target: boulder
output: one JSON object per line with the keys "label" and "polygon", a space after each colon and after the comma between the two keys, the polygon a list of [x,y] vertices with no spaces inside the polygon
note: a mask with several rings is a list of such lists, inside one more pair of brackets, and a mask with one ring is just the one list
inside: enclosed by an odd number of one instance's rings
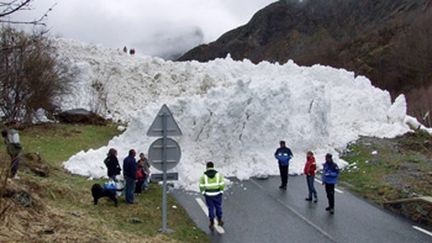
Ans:
{"label": "boulder", "polygon": [[95,113],[84,109],[74,109],[70,110],[64,111],[57,115],[57,119],[61,122],[66,123],[79,123],[83,124],[102,125],[106,125],[107,123],[106,119]]}

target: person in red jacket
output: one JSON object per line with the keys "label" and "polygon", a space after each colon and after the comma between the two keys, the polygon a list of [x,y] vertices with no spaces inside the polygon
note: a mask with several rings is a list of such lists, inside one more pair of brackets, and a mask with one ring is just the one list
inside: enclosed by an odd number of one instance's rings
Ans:
{"label": "person in red jacket", "polygon": [[312,152],[308,150],[306,158],[307,160],[304,169],[304,173],[306,176],[307,184],[309,193],[307,198],[304,200],[308,201],[312,201],[312,196],[314,196],[314,203],[317,203],[318,199],[317,197],[317,193],[314,187],[315,172],[316,168],[316,164],[314,156]]}
{"label": "person in red jacket", "polygon": [[145,172],[143,168],[143,164],[142,160],[138,160],[137,163],[136,180],[135,193],[141,193],[143,188],[143,184],[146,178],[146,176]]}

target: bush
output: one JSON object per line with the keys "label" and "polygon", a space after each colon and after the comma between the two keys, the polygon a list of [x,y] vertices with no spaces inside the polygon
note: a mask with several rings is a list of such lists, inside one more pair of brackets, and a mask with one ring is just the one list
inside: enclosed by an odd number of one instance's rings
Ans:
{"label": "bush", "polygon": [[2,113],[4,121],[22,124],[26,124],[31,123],[37,110],[41,108],[49,112],[54,111],[56,107],[55,102],[56,97],[67,92],[71,75],[67,67],[59,62],[56,50],[51,41],[45,36],[47,32],[43,32],[28,34],[14,29],[10,27],[3,27],[0,31],[0,102],[0,113]]}

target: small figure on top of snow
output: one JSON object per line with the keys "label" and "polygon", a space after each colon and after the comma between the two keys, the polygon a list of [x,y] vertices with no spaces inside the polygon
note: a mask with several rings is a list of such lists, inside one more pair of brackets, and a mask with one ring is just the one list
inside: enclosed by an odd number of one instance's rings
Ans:
{"label": "small figure on top of snow", "polygon": [[123,52],[126,53],[128,52],[128,50],[126,46],[123,47]]}
{"label": "small figure on top of snow", "polygon": [[200,191],[205,197],[206,202],[209,212],[209,218],[210,222],[209,227],[212,231],[214,229],[214,225],[215,211],[216,209],[216,214],[219,226],[223,226],[224,222],[222,220],[222,197],[224,189],[224,179],[223,175],[214,169],[214,163],[210,160],[206,165],[206,170],[200,179]]}
{"label": "small figure on top of snow", "polygon": [[306,179],[308,188],[308,197],[304,200],[308,201],[312,201],[312,197],[314,196],[314,203],[317,203],[318,199],[317,197],[317,193],[314,187],[314,183],[316,166],[315,158],[314,157],[313,152],[309,151],[307,153],[306,159],[306,163],[304,169],[304,174],[306,175]]}
{"label": "small figure on top of snow", "polygon": [[134,55],[135,53],[135,49],[133,48],[132,47],[129,51],[130,56],[131,55]]}
{"label": "small figure on top of snow", "polygon": [[275,157],[278,161],[280,174],[281,180],[281,184],[279,188],[285,190],[287,189],[288,178],[289,166],[289,162],[293,155],[291,151],[286,145],[285,141],[280,141],[280,146],[276,151],[274,155]]}

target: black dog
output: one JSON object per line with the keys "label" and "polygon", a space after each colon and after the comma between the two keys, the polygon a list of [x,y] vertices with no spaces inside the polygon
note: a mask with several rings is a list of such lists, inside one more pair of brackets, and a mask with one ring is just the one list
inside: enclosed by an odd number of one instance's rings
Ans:
{"label": "black dog", "polygon": [[97,184],[94,184],[91,189],[92,194],[94,201],[94,205],[97,205],[99,198],[106,197],[110,198],[114,203],[117,208],[118,205],[118,201],[116,197],[116,192],[117,190],[108,189],[104,189],[101,185]]}

